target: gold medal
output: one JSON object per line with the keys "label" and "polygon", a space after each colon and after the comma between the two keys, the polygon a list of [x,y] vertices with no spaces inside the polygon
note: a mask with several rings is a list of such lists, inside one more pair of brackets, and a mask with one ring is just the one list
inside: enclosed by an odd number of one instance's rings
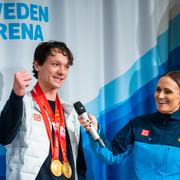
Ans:
{"label": "gold medal", "polygon": [[72,170],[70,165],[69,162],[63,162],[62,167],[62,172],[63,174],[66,178],[70,178],[72,175]]}
{"label": "gold medal", "polygon": [[50,166],[51,173],[55,176],[57,176],[57,177],[62,175],[62,163],[57,159],[53,160],[52,159]]}

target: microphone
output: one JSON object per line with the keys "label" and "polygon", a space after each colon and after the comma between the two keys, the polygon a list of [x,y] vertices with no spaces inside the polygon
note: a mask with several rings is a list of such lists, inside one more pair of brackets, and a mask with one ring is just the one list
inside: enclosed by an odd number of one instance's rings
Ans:
{"label": "microphone", "polygon": [[[81,102],[79,101],[75,103],[74,102],[74,107],[78,115],[82,117],[84,119],[88,121],[89,119],[88,115],[85,108]],[[91,135],[93,139],[99,143],[102,147],[105,147],[105,144],[104,143],[95,129],[94,126],[91,126],[89,130],[88,131]]]}

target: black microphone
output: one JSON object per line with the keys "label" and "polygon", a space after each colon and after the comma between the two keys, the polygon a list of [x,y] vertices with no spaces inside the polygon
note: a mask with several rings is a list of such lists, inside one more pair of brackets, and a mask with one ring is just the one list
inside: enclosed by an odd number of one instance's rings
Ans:
{"label": "black microphone", "polygon": [[[90,120],[88,116],[85,108],[81,102],[79,101],[75,103],[74,102],[74,107],[78,115],[82,117],[84,119],[88,121],[89,120]],[[96,142],[97,140],[99,144],[103,147],[105,147],[105,144],[104,143],[95,129],[93,125],[92,125],[88,131]]]}

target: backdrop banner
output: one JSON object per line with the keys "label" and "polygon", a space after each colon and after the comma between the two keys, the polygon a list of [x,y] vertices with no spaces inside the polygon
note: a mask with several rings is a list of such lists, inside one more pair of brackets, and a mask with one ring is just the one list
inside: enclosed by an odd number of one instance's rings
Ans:
{"label": "backdrop banner", "polygon": [[[132,118],[139,115],[156,111],[153,95],[158,78],[161,74],[170,70],[180,70],[180,0],[153,0],[149,1],[139,0],[93,0],[89,1],[79,0],[46,0],[42,1],[36,0],[0,0],[0,109],[1,111],[11,92],[14,73],[25,69],[32,73],[33,54],[36,46],[43,41],[55,40],[65,42],[72,51],[74,56],[74,65],[71,67],[69,76],[63,87],[59,91],[60,97],[72,103],[79,101],[85,104],[87,111],[95,115],[97,118],[109,140],[111,140],[114,134],[120,129]],[[87,180],[111,180],[113,175],[113,180],[131,180],[132,162],[131,157],[119,165],[104,165],[98,160],[89,147],[89,141],[86,133],[83,131],[84,148],[87,164]],[[6,152],[4,147],[0,145],[0,179],[5,180],[5,156]],[[32,88],[36,81],[33,79],[28,90]]]}

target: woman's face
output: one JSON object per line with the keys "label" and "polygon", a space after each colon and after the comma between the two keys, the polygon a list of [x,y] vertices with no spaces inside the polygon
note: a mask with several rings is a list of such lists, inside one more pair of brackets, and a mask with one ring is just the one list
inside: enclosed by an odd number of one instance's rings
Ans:
{"label": "woman's face", "polygon": [[155,97],[157,109],[160,112],[164,114],[169,114],[174,112],[179,109],[180,105],[180,88],[177,83],[170,78],[171,77],[163,76],[165,77],[161,77],[157,85],[156,90],[154,95]]}

